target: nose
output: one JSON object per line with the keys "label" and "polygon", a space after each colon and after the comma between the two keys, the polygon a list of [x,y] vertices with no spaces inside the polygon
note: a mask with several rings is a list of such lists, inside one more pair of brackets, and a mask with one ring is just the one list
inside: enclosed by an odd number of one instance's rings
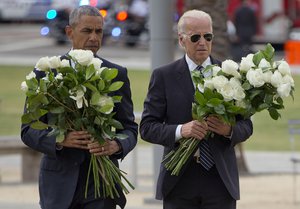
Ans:
{"label": "nose", "polygon": [[94,32],[90,34],[89,40],[92,41],[98,41],[98,37],[96,33]]}

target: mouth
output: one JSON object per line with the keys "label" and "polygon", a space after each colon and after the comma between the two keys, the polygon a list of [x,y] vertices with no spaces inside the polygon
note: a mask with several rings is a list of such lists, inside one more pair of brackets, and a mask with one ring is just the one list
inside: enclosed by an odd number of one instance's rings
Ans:
{"label": "mouth", "polygon": [[197,51],[202,52],[206,52],[208,50],[204,49],[197,49]]}

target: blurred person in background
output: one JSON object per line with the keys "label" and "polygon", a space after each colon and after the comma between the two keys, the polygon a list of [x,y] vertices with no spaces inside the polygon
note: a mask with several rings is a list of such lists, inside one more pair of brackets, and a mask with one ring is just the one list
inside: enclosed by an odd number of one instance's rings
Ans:
{"label": "blurred person in background", "polygon": [[236,61],[240,61],[242,57],[246,56],[247,54],[252,53],[252,50],[253,38],[257,31],[257,20],[254,9],[251,5],[249,0],[241,0],[241,6],[239,6],[236,10],[234,14],[234,24],[236,29],[236,33],[237,39],[235,45],[235,50],[233,59]]}

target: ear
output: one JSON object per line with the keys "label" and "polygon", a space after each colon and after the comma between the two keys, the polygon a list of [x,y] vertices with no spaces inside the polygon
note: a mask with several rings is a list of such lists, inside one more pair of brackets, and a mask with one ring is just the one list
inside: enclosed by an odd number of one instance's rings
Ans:
{"label": "ear", "polygon": [[65,32],[69,39],[72,40],[73,34],[73,30],[71,26],[67,25],[65,28]]}
{"label": "ear", "polygon": [[184,48],[184,39],[183,41],[184,37],[180,34],[178,36],[178,41],[180,46]]}

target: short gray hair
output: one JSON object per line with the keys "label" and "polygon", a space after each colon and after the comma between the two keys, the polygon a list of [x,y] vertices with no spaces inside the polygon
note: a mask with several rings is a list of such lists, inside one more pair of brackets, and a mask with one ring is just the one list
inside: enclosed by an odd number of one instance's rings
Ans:
{"label": "short gray hair", "polygon": [[203,11],[194,9],[195,10],[190,10],[185,12],[180,18],[178,22],[177,28],[178,32],[179,33],[183,33],[185,29],[185,19],[188,18],[205,18],[209,19],[209,20],[212,26],[212,20],[211,16],[207,13]]}
{"label": "short gray hair", "polygon": [[75,26],[79,21],[81,16],[85,15],[90,16],[98,16],[102,17],[102,16],[97,8],[88,5],[84,5],[74,9],[70,14],[69,19],[69,25],[71,26]]}

